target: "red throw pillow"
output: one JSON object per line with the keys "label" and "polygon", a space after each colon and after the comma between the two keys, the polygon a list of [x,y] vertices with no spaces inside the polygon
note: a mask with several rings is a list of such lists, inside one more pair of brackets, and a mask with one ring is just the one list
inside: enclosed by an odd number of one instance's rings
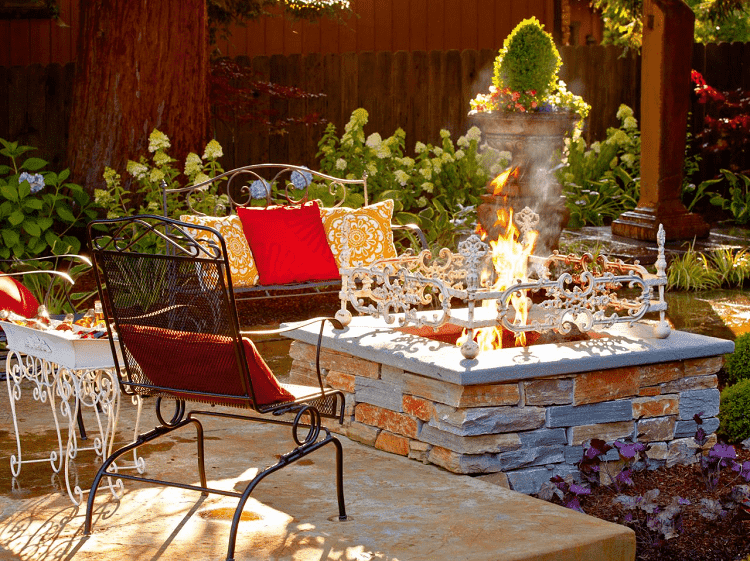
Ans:
{"label": "red throw pillow", "polygon": [[38,311],[39,303],[32,293],[23,285],[12,277],[5,275],[0,275],[0,309],[7,310],[28,318],[35,317]]}
{"label": "red throw pillow", "polygon": [[313,201],[296,207],[239,208],[238,213],[259,273],[259,284],[268,285],[310,281],[339,279],[339,273],[334,257],[328,244],[317,203]]}
{"label": "red throw pillow", "polygon": [[[185,332],[155,327],[132,325],[120,325],[122,341],[143,372],[155,385],[174,389],[175,396],[189,399],[187,392],[195,392],[244,396],[232,339],[225,336]],[[248,368],[257,404],[262,405],[293,400],[294,396],[281,387],[250,339],[243,339]],[[230,399],[205,398],[207,401],[241,406],[241,402]],[[181,395],[180,389],[187,393]]]}

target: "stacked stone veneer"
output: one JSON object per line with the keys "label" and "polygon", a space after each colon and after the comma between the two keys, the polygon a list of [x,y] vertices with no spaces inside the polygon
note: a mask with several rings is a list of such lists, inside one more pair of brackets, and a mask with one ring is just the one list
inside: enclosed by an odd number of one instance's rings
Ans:
{"label": "stacked stone veneer", "polygon": [[[439,465],[453,472],[463,474],[492,474],[515,490],[533,494],[554,475],[574,474],[586,442],[596,437],[609,442],[630,437],[650,444],[649,461],[652,465],[687,463],[695,460],[695,413],[704,417],[703,429],[710,434],[718,428],[719,394],[716,375],[723,363],[719,356],[491,384],[462,386],[323,348],[320,359],[326,385],[346,392],[347,404],[344,426],[338,430],[352,439],[388,452]],[[291,382],[318,385],[315,376],[315,347],[296,340],[291,345]],[[613,449],[611,459],[618,459]]]}

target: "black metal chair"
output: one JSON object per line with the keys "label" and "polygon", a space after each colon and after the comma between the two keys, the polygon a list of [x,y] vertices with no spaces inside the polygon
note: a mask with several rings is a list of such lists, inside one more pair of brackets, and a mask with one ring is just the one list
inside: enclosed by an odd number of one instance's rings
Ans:
{"label": "black metal chair", "polygon": [[[91,222],[88,231],[101,299],[103,303],[122,392],[129,395],[155,396],[156,415],[160,425],[111,454],[97,472],[88,499],[84,532],[90,534],[95,494],[103,476],[154,483],[239,498],[230,530],[227,559],[233,559],[238,526],[245,503],[258,483],[266,476],[330,443],[336,450],[336,480],[339,520],[346,519],[343,491],[343,453],[340,441],[321,423],[323,417],[343,420],[344,394],[323,387],[318,360],[318,387],[279,385],[250,340],[242,335],[277,333],[314,322],[321,322],[320,336],[326,320],[339,329],[342,325],[333,318],[318,318],[284,329],[249,332],[240,330],[224,241],[216,230],[155,216],[135,216]],[[207,487],[204,465],[203,427],[197,417],[202,415],[290,426],[295,447],[253,478],[241,492]],[[197,450],[200,485],[196,485],[119,473],[114,463],[123,454],[192,423],[197,431]],[[187,410],[186,401],[246,409],[261,414],[252,416],[229,410]],[[163,416],[163,401],[175,402],[173,416]],[[143,252],[142,247],[159,248],[157,253]],[[184,228],[201,231],[193,238]]]}

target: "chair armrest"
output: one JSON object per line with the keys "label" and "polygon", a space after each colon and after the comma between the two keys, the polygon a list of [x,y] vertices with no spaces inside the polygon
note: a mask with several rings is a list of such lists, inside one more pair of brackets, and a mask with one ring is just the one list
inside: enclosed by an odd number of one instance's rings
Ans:
{"label": "chair armrest", "polygon": [[392,230],[402,230],[414,235],[418,237],[421,246],[420,251],[428,250],[429,246],[426,237],[424,233],[418,225],[414,224],[392,224],[391,227]]}

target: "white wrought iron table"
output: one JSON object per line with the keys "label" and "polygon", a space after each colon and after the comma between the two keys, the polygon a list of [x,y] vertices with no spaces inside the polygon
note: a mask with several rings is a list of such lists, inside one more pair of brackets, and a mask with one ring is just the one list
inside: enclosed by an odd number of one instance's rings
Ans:
{"label": "white wrought iron table", "polygon": [[[109,339],[86,339],[74,338],[65,332],[43,331],[3,321],[0,325],[6,334],[8,349],[6,368],[6,379],[18,453],[9,459],[13,479],[19,476],[22,464],[28,463],[49,462],[54,473],[64,473],[67,493],[74,504],[81,504],[85,491],[75,481],[71,482],[71,462],[80,451],[93,450],[103,459],[111,453],[120,412],[120,388],[116,375]],[[57,447],[41,458],[24,459],[15,405],[29,389],[34,401],[49,403],[57,435]],[[96,425],[92,446],[81,447],[75,429],[79,410],[82,406],[90,409],[95,413]],[[134,454],[133,461],[118,467],[135,469],[141,474],[145,468],[144,459]],[[137,409],[134,434],[138,433],[142,401],[137,397],[132,400]],[[122,485],[121,480],[109,483],[111,491],[117,496]],[[67,424],[67,437],[62,435]]]}

